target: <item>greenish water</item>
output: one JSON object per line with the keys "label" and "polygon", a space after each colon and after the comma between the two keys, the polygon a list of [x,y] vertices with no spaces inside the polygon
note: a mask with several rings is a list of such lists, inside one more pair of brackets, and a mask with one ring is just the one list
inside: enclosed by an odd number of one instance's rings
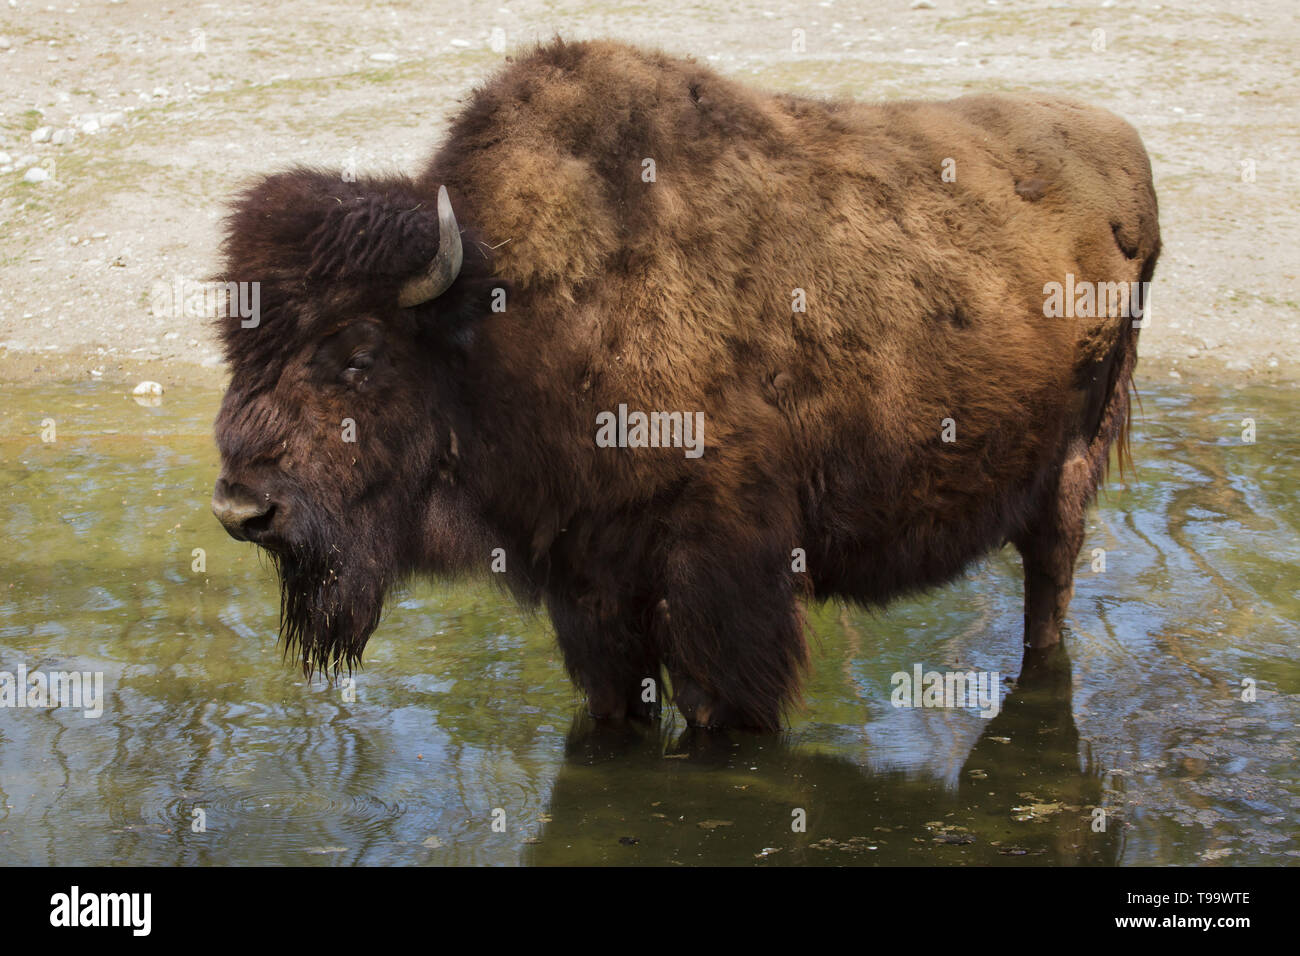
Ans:
{"label": "greenish water", "polygon": [[[169,391],[159,407],[142,407],[116,387],[0,387],[0,671],[90,671],[104,674],[104,714],[95,720],[69,709],[0,708],[0,863],[23,864],[634,864],[1238,864],[1300,860],[1296,714],[1300,711],[1300,427],[1295,390],[1148,388],[1134,432],[1137,475],[1114,484],[1092,516],[1073,603],[1067,659],[1053,657],[1040,684],[1012,688],[1020,663],[1021,592],[1018,557],[1008,548],[950,587],[876,615],[829,605],[813,611],[814,665],[803,710],[780,737],[691,733],[668,714],[659,726],[595,727],[566,678],[544,618],[519,613],[492,586],[416,586],[391,603],[349,700],[344,687],[305,683],[276,649],[277,586],[264,559],[226,536],[207,509],[217,465],[209,428],[219,397],[210,391]],[[971,709],[893,708],[890,675],[916,666],[998,671],[1009,694],[992,720]],[[1241,420],[1256,420],[1257,441],[1243,444]],[[1105,548],[1105,571],[1091,571],[1091,549]],[[41,441],[42,420],[55,420],[56,441]],[[193,571],[194,549],[205,549],[206,570]],[[1246,678],[1258,688],[1255,702],[1241,700]],[[195,807],[204,811],[206,830],[193,829]]]}

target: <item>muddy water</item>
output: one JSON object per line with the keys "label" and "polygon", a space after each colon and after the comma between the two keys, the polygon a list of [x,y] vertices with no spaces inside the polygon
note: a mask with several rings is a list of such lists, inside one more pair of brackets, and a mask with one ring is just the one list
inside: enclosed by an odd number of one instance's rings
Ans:
{"label": "muddy water", "polygon": [[[1067,654],[1048,655],[1019,685],[1020,582],[1015,552],[998,553],[951,587],[876,615],[830,606],[813,611],[815,662],[804,709],[781,737],[691,734],[669,716],[657,727],[594,727],[565,676],[544,620],[515,611],[491,586],[415,586],[392,603],[353,688],[304,683],[275,647],[277,593],[270,571],[252,547],[228,539],[207,511],[216,462],[209,431],[218,395],[173,390],[158,407],[143,407],[113,386],[0,390],[0,671],[102,673],[102,716],[68,708],[0,707],[0,863],[50,864],[897,863],[1241,864],[1300,860],[1296,718],[1300,708],[1300,434],[1294,390],[1148,388],[1133,439],[1138,472],[1111,489],[1092,519],[1078,578]],[[1004,691],[995,717],[971,708],[892,707],[892,674],[922,670],[995,672]],[[1255,442],[1243,442],[1244,418],[1255,420]]]}

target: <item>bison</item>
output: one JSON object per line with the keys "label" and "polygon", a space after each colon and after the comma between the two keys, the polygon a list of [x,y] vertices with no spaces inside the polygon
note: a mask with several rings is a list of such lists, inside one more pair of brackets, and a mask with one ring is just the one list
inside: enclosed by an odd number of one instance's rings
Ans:
{"label": "bison", "polygon": [[229,533],[269,551],[281,582],[281,638],[309,672],[357,665],[390,590],[406,578],[492,572],[523,604],[548,610],[568,670],[597,718],[654,717],[666,672],[673,701],[692,725],[775,730],[796,701],[808,657],[801,603],[834,598],[871,606],[948,581],[984,554],[1012,542],[1024,558],[1026,647],[1042,649],[1059,641],[1088,506],[1127,427],[1142,295],[1102,306],[1077,288],[1146,289],[1161,246],[1150,164],[1135,130],[1109,112],[1049,96],[973,95],[946,102],[861,103],[755,91],[691,61],[612,42],[550,42],[513,59],[469,98],[420,176],[355,177],[304,166],[265,177],[237,196],[225,228],[223,282],[258,283],[260,314],[219,320],[231,380],[214,427],[222,462],[212,508]]}

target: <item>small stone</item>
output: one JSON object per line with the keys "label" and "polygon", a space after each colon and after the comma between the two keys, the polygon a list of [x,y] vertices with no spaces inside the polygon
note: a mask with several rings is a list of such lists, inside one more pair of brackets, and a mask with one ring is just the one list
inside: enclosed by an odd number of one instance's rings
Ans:
{"label": "small stone", "polygon": [[30,137],[32,143],[44,143],[49,141],[51,137],[52,131],[51,127],[47,126],[43,126],[38,128],[31,133]]}
{"label": "small stone", "polygon": [[126,120],[126,114],[121,111],[114,111],[102,114],[99,118],[100,125],[104,128],[124,124]]}
{"label": "small stone", "polygon": [[426,848],[433,849],[441,848],[443,844],[437,835],[426,838],[422,843],[422,846]]}
{"label": "small stone", "polygon": [[370,55],[369,59],[372,61],[381,62],[395,62],[398,58],[396,54],[390,53],[375,53]]}
{"label": "small stone", "polygon": [[13,162],[12,158],[9,153],[4,152],[0,152],[0,165],[8,165]]}
{"label": "small stone", "polygon": [[471,46],[469,41],[462,39],[454,39],[449,42],[453,47],[464,48]]}
{"label": "small stone", "polygon": [[913,0],[910,6],[911,9],[916,10],[929,10],[934,9],[935,5],[931,0]]}
{"label": "small stone", "polygon": [[156,98],[166,98],[169,94],[167,88],[159,86],[154,88],[151,95]]}
{"label": "small stone", "polygon": [[71,141],[75,134],[73,130],[69,129],[61,129],[54,132],[51,137],[51,143],[56,146],[63,145]]}
{"label": "small stone", "polygon": [[12,42],[8,36],[0,36],[0,50],[7,50],[12,48]]}
{"label": "small stone", "polygon": [[161,396],[164,391],[163,386],[156,382],[150,381],[142,381],[132,390],[132,394],[136,396]]}
{"label": "small stone", "polygon": [[37,166],[33,166],[27,170],[23,177],[23,181],[29,183],[37,183],[47,181],[50,177],[49,172],[44,168]]}
{"label": "small stone", "polygon": [[101,125],[97,118],[93,117],[83,122],[80,128],[81,132],[88,135],[96,133],[100,130]]}

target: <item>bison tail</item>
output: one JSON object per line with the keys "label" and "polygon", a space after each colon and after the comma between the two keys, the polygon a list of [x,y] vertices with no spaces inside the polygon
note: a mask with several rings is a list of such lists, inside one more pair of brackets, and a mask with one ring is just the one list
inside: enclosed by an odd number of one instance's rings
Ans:
{"label": "bison tail", "polygon": [[1132,400],[1136,395],[1136,388],[1133,382],[1138,332],[1137,328],[1125,328],[1116,344],[1108,396],[1097,432],[1088,446],[1087,460],[1094,488],[1099,487],[1106,479],[1109,469],[1111,447],[1115,449],[1121,480],[1132,467],[1130,435]]}
{"label": "bison tail", "polygon": [[1130,441],[1132,402],[1139,397],[1134,382],[1138,337],[1146,312],[1149,288],[1159,251],[1159,242],[1156,238],[1154,248],[1144,261],[1140,279],[1143,292],[1137,305],[1125,319],[1111,356],[1111,370],[1106,399],[1098,426],[1087,448],[1087,460],[1094,488],[1100,487],[1108,475],[1111,447],[1115,449],[1121,480],[1133,469]]}

